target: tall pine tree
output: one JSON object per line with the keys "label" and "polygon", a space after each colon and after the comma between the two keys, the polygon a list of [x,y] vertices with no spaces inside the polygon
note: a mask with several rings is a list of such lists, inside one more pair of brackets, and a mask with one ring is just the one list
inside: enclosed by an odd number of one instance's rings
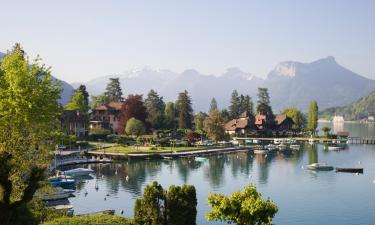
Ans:
{"label": "tall pine tree", "polygon": [[248,95],[247,94],[244,98],[243,105],[242,103],[243,107],[242,105],[243,108],[243,112],[248,112],[246,113],[251,114],[255,113],[253,111],[253,103],[251,97]]}
{"label": "tall pine tree", "polygon": [[212,98],[210,105],[209,112],[211,112],[215,110],[218,110],[218,107],[217,102],[215,98]]}
{"label": "tall pine tree", "polygon": [[273,124],[274,122],[274,115],[272,109],[272,108],[270,105],[270,99],[267,88],[258,88],[258,95],[257,113],[261,114],[266,115],[267,123],[269,124]]}
{"label": "tall pine tree", "polygon": [[165,108],[164,114],[165,120],[165,124],[166,128],[173,129],[177,128],[176,127],[176,111],[175,104],[172,102],[167,102]]}
{"label": "tall pine tree", "polygon": [[152,128],[157,129],[163,128],[164,124],[164,118],[165,104],[163,100],[163,97],[159,97],[158,93],[151,89],[147,96],[145,100],[145,106],[147,110],[147,121],[151,126]]}
{"label": "tall pine tree", "polygon": [[106,90],[104,94],[108,99],[109,102],[119,102],[124,100],[122,96],[123,95],[122,90],[120,84],[119,78],[110,78],[110,82],[107,85]]}
{"label": "tall pine tree", "polygon": [[241,106],[240,98],[238,94],[237,90],[233,90],[231,97],[229,109],[230,118],[232,119],[237,118],[241,114],[240,109],[241,111],[240,104]]}
{"label": "tall pine tree", "polygon": [[181,129],[192,129],[193,112],[191,100],[190,96],[189,96],[187,91],[185,90],[185,91],[180,93],[176,102],[176,107],[178,115],[178,128]]}

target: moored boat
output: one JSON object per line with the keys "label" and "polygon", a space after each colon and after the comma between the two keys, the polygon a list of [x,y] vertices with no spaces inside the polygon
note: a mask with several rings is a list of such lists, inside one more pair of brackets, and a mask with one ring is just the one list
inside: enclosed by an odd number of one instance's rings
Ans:
{"label": "moored boat", "polygon": [[326,148],[330,151],[339,151],[344,149],[344,147],[340,146],[328,146],[328,148]]}
{"label": "moored boat", "polygon": [[195,157],[195,161],[200,162],[206,162],[208,159],[204,157]]}
{"label": "moored boat", "polygon": [[291,147],[290,148],[295,150],[299,150],[300,149],[300,145],[294,144],[289,146]]}
{"label": "moored boat", "polygon": [[277,144],[277,148],[280,150],[286,150],[287,146],[288,145],[283,144],[279,144],[278,146]]}
{"label": "moored boat", "polygon": [[82,168],[75,168],[77,169],[66,170],[68,171],[63,171],[64,175],[73,176],[85,176],[90,174],[94,172],[92,169]]}
{"label": "moored boat", "polygon": [[330,166],[325,163],[314,163],[309,165],[308,164],[307,169],[312,170],[328,171],[332,170],[335,168],[332,166]]}
{"label": "moored boat", "polygon": [[75,190],[71,189],[64,189],[60,187],[57,187],[56,190],[57,191],[53,193],[45,194],[43,195],[42,200],[47,201],[52,201],[56,200],[65,199],[71,197]]}
{"label": "moored boat", "polygon": [[351,173],[361,173],[362,175],[363,171],[363,168],[338,168],[337,166],[336,171],[336,172],[340,172]]}
{"label": "moored boat", "polygon": [[53,176],[55,177],[50,177],[48,180],[52,186],[56,187],[69,188],[74,187],[75,183],[75,180],[73,179],[63,178],[60,176]]}

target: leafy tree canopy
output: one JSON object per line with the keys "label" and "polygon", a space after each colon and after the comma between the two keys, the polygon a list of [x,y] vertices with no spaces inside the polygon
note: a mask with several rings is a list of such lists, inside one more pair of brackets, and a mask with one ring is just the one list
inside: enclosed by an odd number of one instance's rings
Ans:
{"label": "leafy tree canopy", "polygon": [[234,223],[238,225],[271,225],[273,217],[274,217],[278,210],[277,206],[270,200],[263,200],[261,194],[257,192],[255,185],[251,185],[244,188],[243,192],[238,191],[231,194],[229,197],[224,195],[218,194],[210,194],[208,198],[208,202],[212,208],[210,212],[208,212],[206,216],[208,220],[214,220],[225,221],[229,223]]}
{"label": "leafy tree canopy", "polygon": [[40,64],[40,60],[38,59],[31,63],[19,44],[16,44],[12,51],[9,51],[0,66],[0,162],[0,212],[0,224],[8,224],[12,214],[12,210],[22,207],[31,200],[41,181],[44,176],[44,171],[49,163],[49,150],[53,149],[54,143],[53,135],[61,110],[58,103],[61,91],[57,82],[53,81],[49,70],[45,66]]}

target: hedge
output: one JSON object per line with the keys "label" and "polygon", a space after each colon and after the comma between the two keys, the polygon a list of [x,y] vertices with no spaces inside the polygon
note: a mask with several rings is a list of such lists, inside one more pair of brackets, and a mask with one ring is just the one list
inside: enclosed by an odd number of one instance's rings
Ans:
{"label": "hedge", "polygon": [[42,224],[43,225],[133,225],[133,224],[130,219],[118,216],[107,215],[101,214],[97,214],[99,215],[76,216],[70,217],[64,217],[53,220]]}

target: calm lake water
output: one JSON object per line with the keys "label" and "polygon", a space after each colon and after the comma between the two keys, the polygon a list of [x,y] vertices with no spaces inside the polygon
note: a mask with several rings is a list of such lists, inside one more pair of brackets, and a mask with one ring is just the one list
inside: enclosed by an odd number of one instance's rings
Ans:
{"label": "calm lake water", "polygon": [[[218,222],[206,222],[204,215],[209,209],[207,202],[207,192],[215,192],[227,194],[243,188],[246,184],[255,183],[264,198],[270,197],[279,207],[279,211],[274,220],[275,224],[299,225],[304,224],[329,224],[333,225],[354,224],[375,224],[375,145],[348,145],[348,149],[338,152],[325,151],[323,145],[305,145],[301,150],[270,154],[266,157],[255,156],[251,153],[234,153],[223,155],[215,155],[208,157],[207,162],[196,162],[192,159],[133,161],[116,164],[88,165],[96,171],[93,179],[78,181],[76,197],[70,198],[76,214],[92,212],[109,209],[116,209],[116,214],[123,210],[125,216],[133,216],[134,200],[141,195],[145,186],[154,180],[158,181],[165,188],[171,185],[191,184],[197,188],[198,208],[197,224],[227,224]],[[364,174],[359,175],[343,173],[327,172],[313,172],[303,169],[306,165],[315,162],[325,162],[333,166],[342,167],[364,167]],[[96,183],[100,189],[95,190]]]}

